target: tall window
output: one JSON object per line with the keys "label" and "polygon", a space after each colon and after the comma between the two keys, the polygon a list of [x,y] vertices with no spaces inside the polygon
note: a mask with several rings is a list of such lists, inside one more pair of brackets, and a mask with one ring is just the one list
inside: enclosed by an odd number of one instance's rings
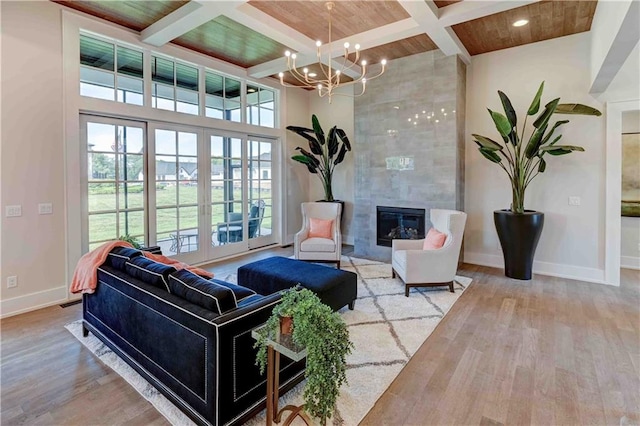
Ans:
{"label": "tall window", "polygon": [[152,71],[152,107],[161,109],[199,115],[198,78],[199,70],[195,67],[152,55],[151,67]]}
{"label": "tall window", "polygon": [[112,240],[127,234],[141,241],[145,241],[144,192],[144,128],[136,126],[109,124],[89,121],[86,125],[87,135],[87,160],[89,249],[93,249],[105,241]]}
{"label": "tall window", "polygon": [[80,35],[80,94],[84,96],[93,97],[138,105],[143,105],[143,52],[84,35]]}

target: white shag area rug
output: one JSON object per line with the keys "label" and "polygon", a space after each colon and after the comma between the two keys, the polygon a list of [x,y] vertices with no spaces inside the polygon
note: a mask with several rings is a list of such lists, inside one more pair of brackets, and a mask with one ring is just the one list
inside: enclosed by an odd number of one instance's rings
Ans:
{"label": "white shag area rug", "polygon": [[[351,340],[356,348],[348,358],[347,377],[349,382],[341,390],[335,413],[329,424],[351,426],[359,423],[430,334],[462,293],[471,283],[471,278],[455,276],[455,293],[450,293],[447,287],[423,288],[412,289],[409,298],[404,296],[404,284],[399,278],[391,279],[391,265],[366,259],[343,256],[341,269],[354,272],[358,275],[358,296],[353,312],[345,306],[340,312],[348,326]],[[156,408],[172,425],[193,425],[194,423],[134,370],[91,333],[87,338],[82,337],[81,320],[66,325],[68,330],[103,362],[119,374]],[[280,398],[279,407],[289,404],[302,405],[304,381]],[[252,426],[265,424],[265,409],[245,424]],[[237,283],[235,274],[215,277],[230,282]],[[304,424],[299,418],[292,425]]]}

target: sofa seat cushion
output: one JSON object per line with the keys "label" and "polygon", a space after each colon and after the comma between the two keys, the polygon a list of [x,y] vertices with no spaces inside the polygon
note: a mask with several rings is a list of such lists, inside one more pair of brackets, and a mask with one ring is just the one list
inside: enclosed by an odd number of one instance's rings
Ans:
{"label": "sofa seat cushion", "polygon": [[325,238],[313,237],[315,238],[309,238],[303,241],[300,245],[300,251],[305,252],[335,252],[336,248],[336,244],[333,240]]}
{"label": "sofa seat cushion", "polygon": [[232,290],[228,287],[205,279],[187,270],[181,270],[172,273],[169,277],[169,292],[190,302],[219,314],[222,314],[237,307],[236,298]]}
{"label": "sofa seat cushion", "polygon": [[106,264],[115,268],[121,271],[125,271],[126,262],[134,258],[142,255],[141,251],[133,248],[125,247],[115,247],[108,254],[105,263]]}
{"label": "sofa seat cushion", "polygon": [[125,272],[134,277],[164,290],[169,291],[168,278],[170,274],[176,271],[175,267],[153,261],[143,256],[138,256],[126,262],[125,267]]}
{"label": "sofa seat cushion", "polygon": [[402,270],[406,270],[407,256],[407,251],[405,250],[399,250],[393,253],[393,264],[398,267]]}

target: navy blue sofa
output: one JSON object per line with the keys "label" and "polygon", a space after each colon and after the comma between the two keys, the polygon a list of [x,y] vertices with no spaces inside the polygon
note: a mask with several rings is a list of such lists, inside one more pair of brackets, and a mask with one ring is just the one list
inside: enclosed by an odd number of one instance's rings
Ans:
{"label": "navy blue sofa", "polygon": [[[175,274],[175,269],[161,271],[157,265],[146,265],[135,253],[131,256],[111,255],[98,270],[98,285],[95,293],[83,295],[83,331],[86,336],[89,331],[101,340],[198,424],[225,425],[241,424],[265,407],[266,379],[256,367],[251,330],[265,322],[280,299],[280,294],[262,295],[252,294],[239,299],[236,294],[251,291],[238,286],[228,285],[237,291],[234,296],[237,306],[220,314],[176,295],[174,290],[157,283],[167,284],[167,272]],[[284,393],[304,378],[304,361],[293,363],[284,356],[281,360],[280,393]],[[143,273],[155,274],[148,280]],[[152,272],[141,270],[148,267]]]}

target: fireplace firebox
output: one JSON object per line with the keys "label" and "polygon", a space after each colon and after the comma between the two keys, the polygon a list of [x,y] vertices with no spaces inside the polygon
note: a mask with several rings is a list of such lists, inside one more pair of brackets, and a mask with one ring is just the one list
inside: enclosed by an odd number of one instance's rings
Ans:
{"label": "fireplace firebox", "polygon": [[403,208],[395,207],[377,206],[377,245],[391,247],[393,239],[420,239],[425,238],[425,209]]}

